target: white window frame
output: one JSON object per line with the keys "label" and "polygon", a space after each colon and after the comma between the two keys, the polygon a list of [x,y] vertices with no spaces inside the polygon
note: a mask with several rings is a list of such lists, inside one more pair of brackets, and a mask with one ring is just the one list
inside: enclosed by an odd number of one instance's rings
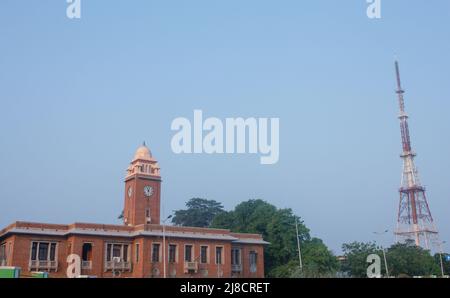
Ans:
{"label": "white window frame", "polygon": [[[253,273],[257,272],[258,268],[258,252],[253,250],[249,252],[249,269],[251,273]],[[252,265],[252,260],[251,255],[254,254],[255,256],[255,262],[253,267]],[[253,269],[254,267],[254,271]]]}
{"label": "white window frame", "polygon": [[7,244],[9,244],[5,242],[5,243],[0,244],[0,250],[3,249],[4,255],[3,254],[3,259],[0,259],[0,266],[6,266],[8,262],[8,250],[7,252],[8,247]]}
{"label": "white window frame", "polygon": [[[234,265],[242,265],[242,248],[240,247],[232,247],[231,250],[232,254],[231,252],[231,264]],[[237,251],[239,252],[238,263],[234,264],[233,261],[234,263],[234,258],[233,251]]]}
{"label": "white window frame", "polygon": [[[184,263],[189,262],[194,262],[195,258],[195,248],[194,244],[192,244],[186,243],[185,245],[184,243],[183,258]],[[191,246],[191,254],[190,261],[187,261],[186,258],[186,248],[187,246]]]}
{"label": "white window frame", "polygon": [[[167,247],[168,247],[168,262],[169,264],[174,263],[178,263],[179,261],[179,255],[178,251],[179,245],[174,243],[169,243]],[[175,262],[169,262],[170,258],[170,246],[175,246]]]}
{"label": "white window frame", "polygon": [[[50,271],[58,271],[58,262],[59,242],[54,240],[34,239],[30,239],[29,260],[29,271],[43,271],[41,270]],[[47,258],[44,260],[39,260],[39,246],[44,243],[48,244]],[[36,243],[36,255],[34,261],[32,258],[33,244]],[[51,248],[52,244],[55,244],[54,259],[51,259]]]}
{"label": "white window frame", "polygon": [[[55,261],[55,263],[58,259],[58,243],[57,241],[41,240],[31,240],[30,253],[29,261],[40,261],[39,258],[39,247],[41,243],[45,243],[48,244],[47,259],[45,260],[40,260],[43,261]],[[32,259],[32,255],[33,243],[37,243],[36,250],[36,259],[34,260]],[[54,260],[52,260],[50,259],[51,251],[51,245],[54,244],[55,244],[55,253]]]}
{"label": "white window frame", "polygon": [[[105,242],[105,252],[106,252],[104,257],[106,262],[108,259],[108,254],[110,254],[110,261],[113,261],[113,255],[114,245],[121,245],[121,249],[120,256],[121,262],[124,262],[124,246],[127,245],[128,245],[127,256],[127,261],[125,262],[131,262],[131,249],[132,243],[122,242]],[[108,245],[111,245],[111,249],[108,253]]]}
{"label": "white window frame", "polygon": [[[215,264],[218,265],[224,265],[225,263],[225,249],[223,245],[219,245],[215,246]],[[221,263],[218,263],[217,260],[217,248],[221,248]]]}
{"label": "white window frame", "polygon": [[[152,242],[151,247],[151,263],[159,263],[161,262],[162,254],[161,255],[162,250],[162,246],[161,242]],[[159,245],[158,252],[158,260],[156,261],[154,261],[153,254],[154,250],[153,248],[154,244],[158,244]]]}

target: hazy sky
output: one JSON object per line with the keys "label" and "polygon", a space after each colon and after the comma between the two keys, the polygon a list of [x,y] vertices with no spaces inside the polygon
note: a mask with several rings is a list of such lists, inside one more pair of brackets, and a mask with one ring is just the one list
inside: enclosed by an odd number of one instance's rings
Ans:
{"label": "hazy sky", "polygon": [[[59,223],[83,222],[116,223],[123,206],[125,171],[137,147],[145,140],[162,167],[163,187],[162,200],[165,213],[182,208],[190,197],[203,197],[220,201],[229,210],[244,199],[261,198],[279,207],[289,207],[302,217],[314,236],[321,237],[337,254],[343,242],[374,240],[373,231],[395,228],[401,170],[401,149],[393,63],[394,53],[399,57],[413,144],[418,154],[417,161],[423,183],[427,186],[430,206],[443,240],[450,241],[450,176],[449,100],[450,96],[450,2],[446,0],[424,1],[382,1],[382,20],[368,20],[365,0],[340,1],[330,0],[291,1],[257,0],[126,1],[82,0],[81,20],[71,20],[66,17],[66,1],[39,1],[1,0],[0,9],[0,227],[19,220]],[[261,165],[257,155],[177,155],[171,152],[171,121],[177,117],[193,118],[193,109],[201,109],[206,117],[280,117],[280,161],[274,165]],[[390,233],[382,242],[388,244],[394,239]]]}

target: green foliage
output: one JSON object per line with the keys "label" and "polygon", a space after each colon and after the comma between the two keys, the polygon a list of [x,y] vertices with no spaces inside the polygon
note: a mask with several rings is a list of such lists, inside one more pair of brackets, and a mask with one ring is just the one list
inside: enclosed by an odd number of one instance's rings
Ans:
{"label": "green foliage", "polygon": [[304,261],[303,276],[306,277],[334,277],[339,267],[339,263],[337,259],[327,247],[321,239],[316,238],[312,238],[311,240],[304,243],[303,246],[302,253]]}
{"label": "green foliage", "polygon": [[268,276],[273,277],[293,277],[299,265],[295,224],[298,221],[299,237],[301,244],[304,248],[303,256],[305,268],[310,268],[310,271],[317,275],[324,274],[337,269],[338,264],[334,256],[320,240],[315,238],[311,239],[308,229],[298,217],[294,215],[291,209],[278,209],[274,206],[262,200],[249,200],[236,206],[234,210],[217,215],[213,220],[212,227],[219,228],[227,228],[234,232],[251,233],[258,233],[263,235],[264,239],[270,243],[265,250],[265,269]]}
{"label": "green foliage", "polygon": [[186,204],[187,209],[183,210],[178,210],[174,212],[174,216],[171,221],[176,225],[184,226],[197,227],[209,227],[214,217],[224,212],[222,204],[214,200],[209,200],[201,198],[191,198]]}
{"label": "green foliage", "polygon": [[[444,275],[450,275],[450,261],[448,261],[447,262],[446,257],[450,254],[442,253],[442,263],[443,267]],[[439,269],[441,265],[441,257],[439,253],[436,253],[434,256],[435,262],[439,265]],[[440,270],[440,275],[442,274]]]}
{"label": "green foliage", "polygon": [[[342,264],[341,269],[344,272],[348,273],[350,276],[362,278],[367,277],[367,268],[369,264],[366,262],[367,258],[370,254],[377,254],[381,257],[382,261],[382,268],[380,269],[384,270],[384,263],[382,255],[382,249],[378,248],[376,244],[372,242],[367,243],[359,242],[351,242],[353,243],[343,244],[342,249],[344,253],[345,260]],[[384,273],[382,270],[382,275]]]}
{"label": "green foliage", "polygon": [[[439,263],[435,257],[431,256],[429,251],[415,245],[413,241],[409,241],[405,243],[397,243],[393,245],[386,250],[386,257],[390,276],[399,277],[425,276],[436,275],[440,274]],[[373,254],[378,254],[381,259],[381,272],[385,277],[385,265],[382,250],[374,243],[369,243],[353,242],[342,246],[346,259],[342,264],[341,269],[353,277],[367,277],[367,268],[369,264],[366,261],[368,255]]]}
{"label": "green foliage", "polygon": [[302,244],[302,255],[303,267],[300,269],[298,257],[294,260],[289,261],[287,264],[283,264],[276,267],[271,271],[271,276],[275,277],[292,278],[327,278],[336,277],[337,271],[339,264],[336,258],[328,249],[320,239],[316,238],[312,238],[312,239]]}
{"label": "green foliage", "polygon": [[407,241],[409,242],[393,244],[387,251],[387,257],[390,274],[394,276],[404,275],[405,276],[421,276],[440,275],[440,270],[439,265],[429,251],[415,245],[413,241]]}
{"label": "green foliage", "polygon": [[270,276],[272,277],[283,278],[287,278],[300,277],[298,276],[299,268],[299,261],[297,260],[292,260],[285,264],[281,264],[270,271]]}

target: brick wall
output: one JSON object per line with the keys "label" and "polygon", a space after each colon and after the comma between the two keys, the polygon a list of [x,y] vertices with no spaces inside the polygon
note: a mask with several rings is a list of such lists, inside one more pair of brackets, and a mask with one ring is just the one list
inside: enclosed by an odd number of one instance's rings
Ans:
{"label": "brick wall", "polygon": [[[8,265],[21,267],[23,275],[29,275],[29,264],[32,241],[48,241],[57,243],[57,255],[58,267],[56,272],[50,272],[50,277],[66,277],[67,263],[67,255],[76,254],[82,257],[83,243],[92,243],[92,267],[81,271],[81,275],[91,275],[99,277],[112,277],[111,270],[105,271],[105,249],[106,243],[125,243],[129,245],[129,258],[132,270],[120,272],[120,277],[163,277],[164,272],[163,259],[163,244],[162,237],[138,237],[134,238],[107,237],[84,235],[71,235],[66,237],[20,234],[7,237],[0,241],[2,243],[11,243],[12,251],[8,255]],[[243,244],[234,245],[229,241],[166,237],[166,277],[221,277],[231,277],[231,246],[242,248],[242,272],[239,277],[264,277],[263,245]],[[193,246],[192,261],[198,262],[198,272],[185,273],[185,247],[188,243]],[[249,255],[250,251],[255,251],[257,255],[257,269],[255,273],[250,272]],[[177,245],[177,261],[169,264],[169,244]],[[152,262],[152,243],[160,243],[159,262]],[[203,245],[208,247],[208,256],[206,265],[200,262],[200,250]],[[222,264],[216,264],[216,250],[218,246],[223,247],[222,256]],[[136,263],[136,244],[139,244],[139,259]]]}

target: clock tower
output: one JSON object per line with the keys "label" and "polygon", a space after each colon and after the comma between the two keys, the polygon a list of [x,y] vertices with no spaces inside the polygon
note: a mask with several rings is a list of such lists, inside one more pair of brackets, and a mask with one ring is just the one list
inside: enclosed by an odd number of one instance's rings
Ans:
{"label": "clock tower", "polygon": [[144,142],[137,150],[134,157],[127,170],[127,174],[125,180],[125,194],[123,219],[125,225],[134,226],[144,224],[160,224],[160,194],[161,182],[160,169],[158,163],[152,156],[151,152]]}

